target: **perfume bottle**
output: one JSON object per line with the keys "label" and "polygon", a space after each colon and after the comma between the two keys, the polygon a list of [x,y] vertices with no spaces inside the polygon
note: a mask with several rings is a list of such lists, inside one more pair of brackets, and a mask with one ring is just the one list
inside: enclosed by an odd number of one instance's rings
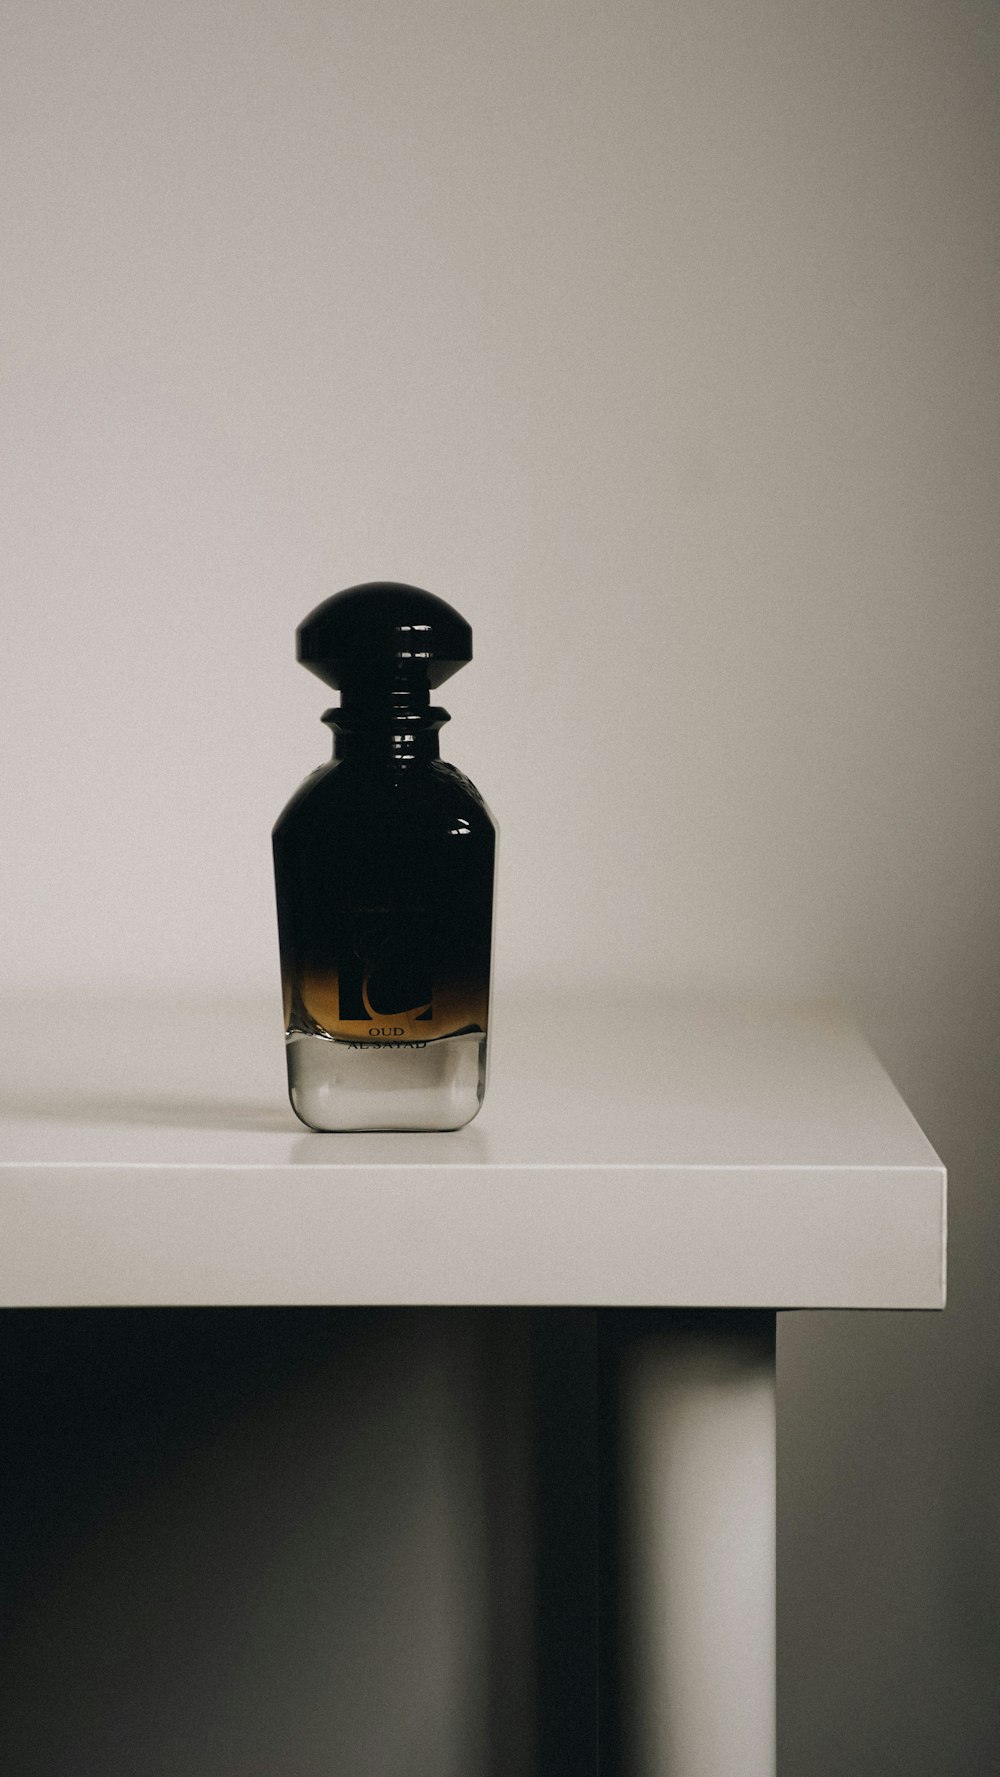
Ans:
{"label": "perfume bottle", "polygon": [[451,1130],[477,1115],[486,1089],[496,838],[495,821],[478,791],[459,770],[439,758],[438,732],[449,713],[430,704],[430,693],[473,656],[471,627],[448,603],[424,590],[397,583],[369,583],[333,595],[311,612],[297,631],[297,658],[342,697],[321,719],[334,731],[333,758],[310,775],[287,805],[273,830],[273,839],[290,1102],[300,1119],[314,1130]]}

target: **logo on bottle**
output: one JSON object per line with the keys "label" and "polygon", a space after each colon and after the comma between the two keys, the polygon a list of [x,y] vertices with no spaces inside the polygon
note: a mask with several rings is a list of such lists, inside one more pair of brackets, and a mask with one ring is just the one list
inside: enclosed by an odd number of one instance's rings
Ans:
{"label": "logo on bottle", "polygon": [[384,1022],[405,1014],[412,1022],[433,1020],[433,986],[429,964],[426,923],[411,910],[377,908],[359,911],[354,923],[353,939],[347,946],[339,968],[339,1017],[341,1022],[366,1022],[371,1036],[402,1036],[405,1028]]}

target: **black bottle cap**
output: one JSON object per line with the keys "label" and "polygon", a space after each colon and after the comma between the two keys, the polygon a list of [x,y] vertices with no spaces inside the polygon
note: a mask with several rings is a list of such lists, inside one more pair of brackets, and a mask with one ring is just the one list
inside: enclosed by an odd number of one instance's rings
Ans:
{"label": "black bottle cap", "polygon": [[435,688],[472,658],[472,627],[446,601],[421,589],[401,583],[373,582],[349,588],[326,599],[306,617],[297,630],[297,659],[329,686],[353,691],[368,685],[406,684]]}

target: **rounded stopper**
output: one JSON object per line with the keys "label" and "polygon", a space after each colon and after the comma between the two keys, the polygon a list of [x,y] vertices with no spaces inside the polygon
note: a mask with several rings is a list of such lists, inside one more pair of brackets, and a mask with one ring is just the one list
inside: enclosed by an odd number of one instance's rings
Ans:
{"label": "rounded stopper", "polygon": [[326,599],[306,617],[297,630],[297,659],[329,686],[352,689],[360,685],[411,682],[435,688],[472,658],[472,627],[446,601],[421,589],[401,583],[373,582],[349,588]]}

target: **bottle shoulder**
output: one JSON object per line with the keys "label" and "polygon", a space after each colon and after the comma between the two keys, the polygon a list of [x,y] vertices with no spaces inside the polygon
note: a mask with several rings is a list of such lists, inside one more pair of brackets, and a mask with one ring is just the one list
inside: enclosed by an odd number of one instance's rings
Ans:
{"label": "bottle shoulder", "polygon": [[443,803],[450,804],[455,803],[474,810],[479,820],[485,821],[495,830],[497,825],[495,817],[477,786],[457,767],[443,760],[432,761],[429,770],[434,780]]}
{"label": "bottle shoulder", "polygon": [[460,816],[471,829],[496,831],[496,821],[480,791],[464,773],[448,762],[437,759],[410,770],[373,770],[349,760],[331,760],[311,772],[286,803],[273,829],[275,836],[301,823],[322,825],[344,819],[383,826],[423,819],[433,825]]}
{"label": "bottle shoulder", "polygon": [[307,805],[328,801],[330,791],[326,782],[335,771],[337,761],[326,761],[310,772],[288,799],[274,824],[272,831],[275,837],[301,817]]}

